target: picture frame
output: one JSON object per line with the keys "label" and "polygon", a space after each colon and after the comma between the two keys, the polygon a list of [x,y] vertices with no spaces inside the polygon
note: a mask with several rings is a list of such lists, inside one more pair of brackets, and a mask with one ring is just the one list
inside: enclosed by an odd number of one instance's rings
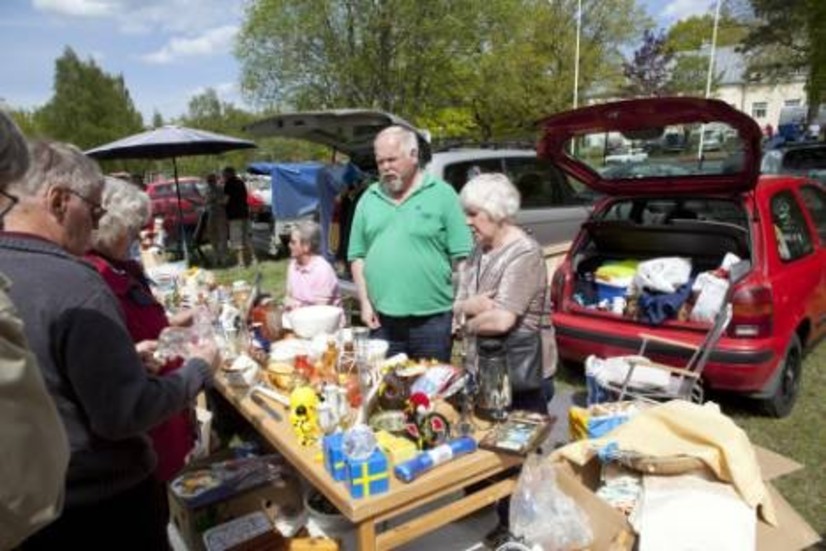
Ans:
{"label": "picture frame", "polygon": [[479,442],[480,448],[503,453],[525,456],[532,451],[544,441],[556,421],[556,417],[538,413],[518,410],[510,413],[505,421],[494,426]]}

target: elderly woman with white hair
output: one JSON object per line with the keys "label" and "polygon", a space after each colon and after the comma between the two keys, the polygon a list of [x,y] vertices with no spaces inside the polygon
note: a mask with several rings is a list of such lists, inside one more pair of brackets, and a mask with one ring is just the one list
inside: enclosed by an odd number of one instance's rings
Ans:
{"label": "elderly woman with white hair", "polygon": [[478,372],[477,341],[483,337],[499,339],[505,350],[510,373],[512,408],[547,413],[547,404],[553,393],[551,365],[545,366],[541,330],[548,307],[546,264],[539,244],[513,222],[520,207],[520,193],[504,174],[488,173],[473,177],[461,190],[460,201],[477,243],[461,275],[459,288],[454,306],[454,316],[461,325],[466,343],[466,367],[472,372]]}
{"label": "elderly woman with white hair", "polygon": [[307,220],[297,223],[291,234],[289,245],[291,258],[287,271],[285,305],[288,309],[312,305],[323,304],[341,305],[341,301],[337,277],[334,270],[327,260],[320,254],[321,237],[320,226],[315,222]]}
{"label": "elderly woman with white hair", "polygon": [[[519,192],[504,174],[488,173],[473,177],[461,190],[460,201],[477,243],[461,274],[459,290],[454,305],[454,316],[461,324],[466,342],[466,368],[481,378],[477,341],[492,342],[504,349],[511,387],[511,409],[547,413],[553,390],[551,364],[543,361],[542,323],[547,311],[547,280],[546,267],[540,245],[513,222],[521,201]],[[508,539],[509,499],[497,502],[498,525],[484,538],[492,547],[497,547]]]}
{"label": "elderly woman with white hair", "polygon": [[[169,325],[186,325],[192,322],[192,312],[182,312],[172,319],[167,318],[164,307],[152,296],[148,280],[140,263],[131,259],[129,253],[131,246],[150,217],[151,203],[148,195],[134,185],[119,179],[107,177],[102,196],[102,206],[106,213],[99,221],[97,230],[92,235],[92,249],[84,257],[95,267],[114,294],[120,304],[126,326],[140,353],[152,370],[163,376],[183,367],[182,361],[174,361],[160,366],[152,365],[151,358],[161,331]],[[158,459],[154,477],[161,482],[168,482],[184,466],[186,457],[194,445],[194,433],[191,411],[187,409],[169,418],[149,431]],[[158,495],[158,514],[168,517],[167,497]]]}

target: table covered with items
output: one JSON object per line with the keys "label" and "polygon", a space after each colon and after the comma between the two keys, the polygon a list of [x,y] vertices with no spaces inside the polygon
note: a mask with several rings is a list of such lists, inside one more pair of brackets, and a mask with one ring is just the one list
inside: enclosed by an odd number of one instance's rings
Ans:
{"label": "table covered with items", "polygon": [[[749,443],[748,436],[714,405],[675,400],[660,405],[632,401],[570,409],[571,443],[548,454],[536,453],[555,421],[552,417],[518,411],[502,412],[507,403],[494,388],[477,389],[479,382],[456,366],[387,355],[388,343],[370,338],[366,328],[347,327],[340,307],[312,306],[285,313],[271,301],[261,299],[256,283],[238,282],[224,289],[206,271],[180,271],[174,275],[155,273],[169,305],[202,305],[202,315],[191,329],[170,331],[161,338],[159,353],[179,354],[188,339],[215,338],[221,345],[224,362],[215,379],[216,392],[276,453],[243,458],[233,456],[185,470],[171,485],[173,515],[182,502],[191,511],[267,481],[269,485],[258,494],[247,492],[246,507],[202,512],[203,524],[230,521],[205,531],[203,541],[191,540],[191,547],[214,549],[244,549],[244,539],[255,533],[275,549],[337,549],[336,529],[354,528],[358,549],[393,549],[510,496],[510,532],[525,548],[618,550],[629,549],[801,549],[819,540],[817,535],[772,486],[769,480],[801,468],[794,461]],[[317,521],[315,532],[300,531],[308,515]]]}

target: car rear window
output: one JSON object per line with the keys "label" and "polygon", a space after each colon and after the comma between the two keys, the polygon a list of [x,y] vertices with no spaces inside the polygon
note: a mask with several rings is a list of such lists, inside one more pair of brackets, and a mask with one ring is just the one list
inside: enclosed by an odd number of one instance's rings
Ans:
{"label": "car rear window", "polygon": [[742,204],[735,200],[712,198],[638,198],[619,200],[612,202],[607,209],[595,215],[596,219],[626,221],[641,225],[672,224],[682,221],[706,221],[730,224],[738,226],[744,229],[748,229],[748,219],[747,214]]}

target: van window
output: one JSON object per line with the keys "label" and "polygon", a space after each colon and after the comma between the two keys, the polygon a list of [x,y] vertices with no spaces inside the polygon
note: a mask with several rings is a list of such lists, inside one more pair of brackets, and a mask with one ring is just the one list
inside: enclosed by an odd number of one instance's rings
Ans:
{"label": "van window", "polygon": [[501,158],[490,158],[449,164],[445,165],[443,177],[445,181],[451,184],[458,194],[466,183],[475,176],[482,173],[500,172],[504,171],[503,163]]}
{"label": "van window", "polygon": [[577,194],[585,189],[582,183],[576,188],[570,184],[569,178],[557,168],[549,162],[534,158],[522,157],[508,157],[504,159],[506,167],[506,173],[520,192],[522,200],[522,208],[543,208],[582,204],[581,196]]}

